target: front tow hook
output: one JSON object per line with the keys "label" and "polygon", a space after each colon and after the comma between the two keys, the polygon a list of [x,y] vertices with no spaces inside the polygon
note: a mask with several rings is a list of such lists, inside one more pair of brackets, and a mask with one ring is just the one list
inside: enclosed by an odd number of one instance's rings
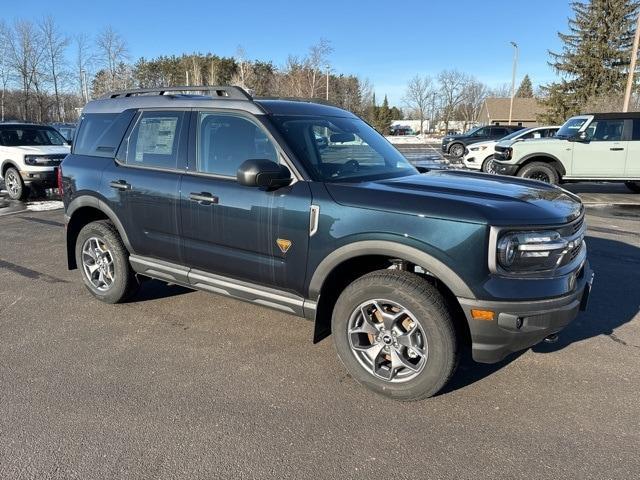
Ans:
{"label": "front tow hook", "polygon": [[559,338],[558,334],[555,334],[555,333],[545,337],[544,342],[550,344],[556,343],[557,342]]}

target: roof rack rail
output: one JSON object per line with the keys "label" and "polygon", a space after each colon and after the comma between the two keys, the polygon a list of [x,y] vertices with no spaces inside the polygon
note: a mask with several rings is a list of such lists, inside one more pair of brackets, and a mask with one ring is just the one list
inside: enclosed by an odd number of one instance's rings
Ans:
{"label": "roof rack rail", "polygon": [[173,87],[163,87],[151,88],[133,89],[111,92],[108,93],[101,98],[106,99],[125,98],[129,97],[155,94],[159,95],[187,93],[190,92],[204,92],[212,97],[225,98],[237,100],[246,100],[250,101],[254,99],[243,88],[236,86],[175,86]]}

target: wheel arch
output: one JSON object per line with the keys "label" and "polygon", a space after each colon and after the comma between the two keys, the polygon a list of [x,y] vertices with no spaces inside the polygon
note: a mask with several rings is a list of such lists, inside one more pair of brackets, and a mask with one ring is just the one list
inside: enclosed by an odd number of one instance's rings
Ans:
{"label": "wheel arch", "polygon": [[347,285],[356,279],[370,272],[390,267],[394,259],[420,267],[425,273],[420,275],[433,283],[457,312],[458,327],[464,330],[464,335],[468,337],[468,324],[456,297],[474,298],[475,296],[465,281],[443,262],[429,254],[410,246],[390,241],[370,240],[356,242],[340,247],[327,256],[318,266],[312,275],[309,285],[309,298],[317,303],[314,318],[314,344],[331,334],[331,316],[336,300]]}
{"label": "wheel arch", "polygon": [[113,210],[101,200],[95,197],[89,196],[82,196],[74,199],[69,205],[66,210],[66,243],[68,268],[71,270],[77,268],[75,257],[75,246],[78,235],[81,229],[87,224],[97,220],[109,220],[115,227],[129,253],[134,253],[125,230],[122,224]]}
{"label": "wheel arch", "polygon": [[1,167],[0,165],[0,169],[1,177],[4,178],[6,170],[11,167],[12,167],[19,171],[19,168],[14,160],[8,159],[7,159],[3,161]]}
{"label": "wheel arch", "polygon": [[532,153],[527,155],[522,158],[519,164],[518,173],[525,165],[535,162],[547,163],[553,166],[559,174],[561,178],[566,175],[566,170],[562,162],[554,155],[547,153],[540,152],[536,153]]}

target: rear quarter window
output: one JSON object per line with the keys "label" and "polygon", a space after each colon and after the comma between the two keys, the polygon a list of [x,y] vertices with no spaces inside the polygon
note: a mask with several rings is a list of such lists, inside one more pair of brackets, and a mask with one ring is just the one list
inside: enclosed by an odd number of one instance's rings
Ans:
{"label": "rear quarter window", "polygon": [[73,153],[79,155],[84,155],[102,157],[115,157],[116,152],[131,121],[135,115],[136,110],[128,110],[118,114],[114,113],[98,114],[87,114],[82,116],[80,124],[73,147]]}

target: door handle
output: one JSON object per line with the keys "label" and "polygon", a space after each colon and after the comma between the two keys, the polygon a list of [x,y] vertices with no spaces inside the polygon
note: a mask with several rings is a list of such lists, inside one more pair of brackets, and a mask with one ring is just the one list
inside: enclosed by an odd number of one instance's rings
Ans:
{"label": "door handle", "polygon": [[189,196],[190,200],[198,202],[200,204],[205,205],[218,204],[218,197],[214,196],[210,193],[206,192],[192,192]]}
{"label": "door handle", "polygon": [[112,181],[109,183],[110,187],[121,190],[129,190],[131,189],[131,185],[125,181],[123,180],[119,180],[115,181]]}
{"label": "door handle", "polygon": [[622,151],[625,149],[622,147],[611,147],[610,150],[613,151]]}

